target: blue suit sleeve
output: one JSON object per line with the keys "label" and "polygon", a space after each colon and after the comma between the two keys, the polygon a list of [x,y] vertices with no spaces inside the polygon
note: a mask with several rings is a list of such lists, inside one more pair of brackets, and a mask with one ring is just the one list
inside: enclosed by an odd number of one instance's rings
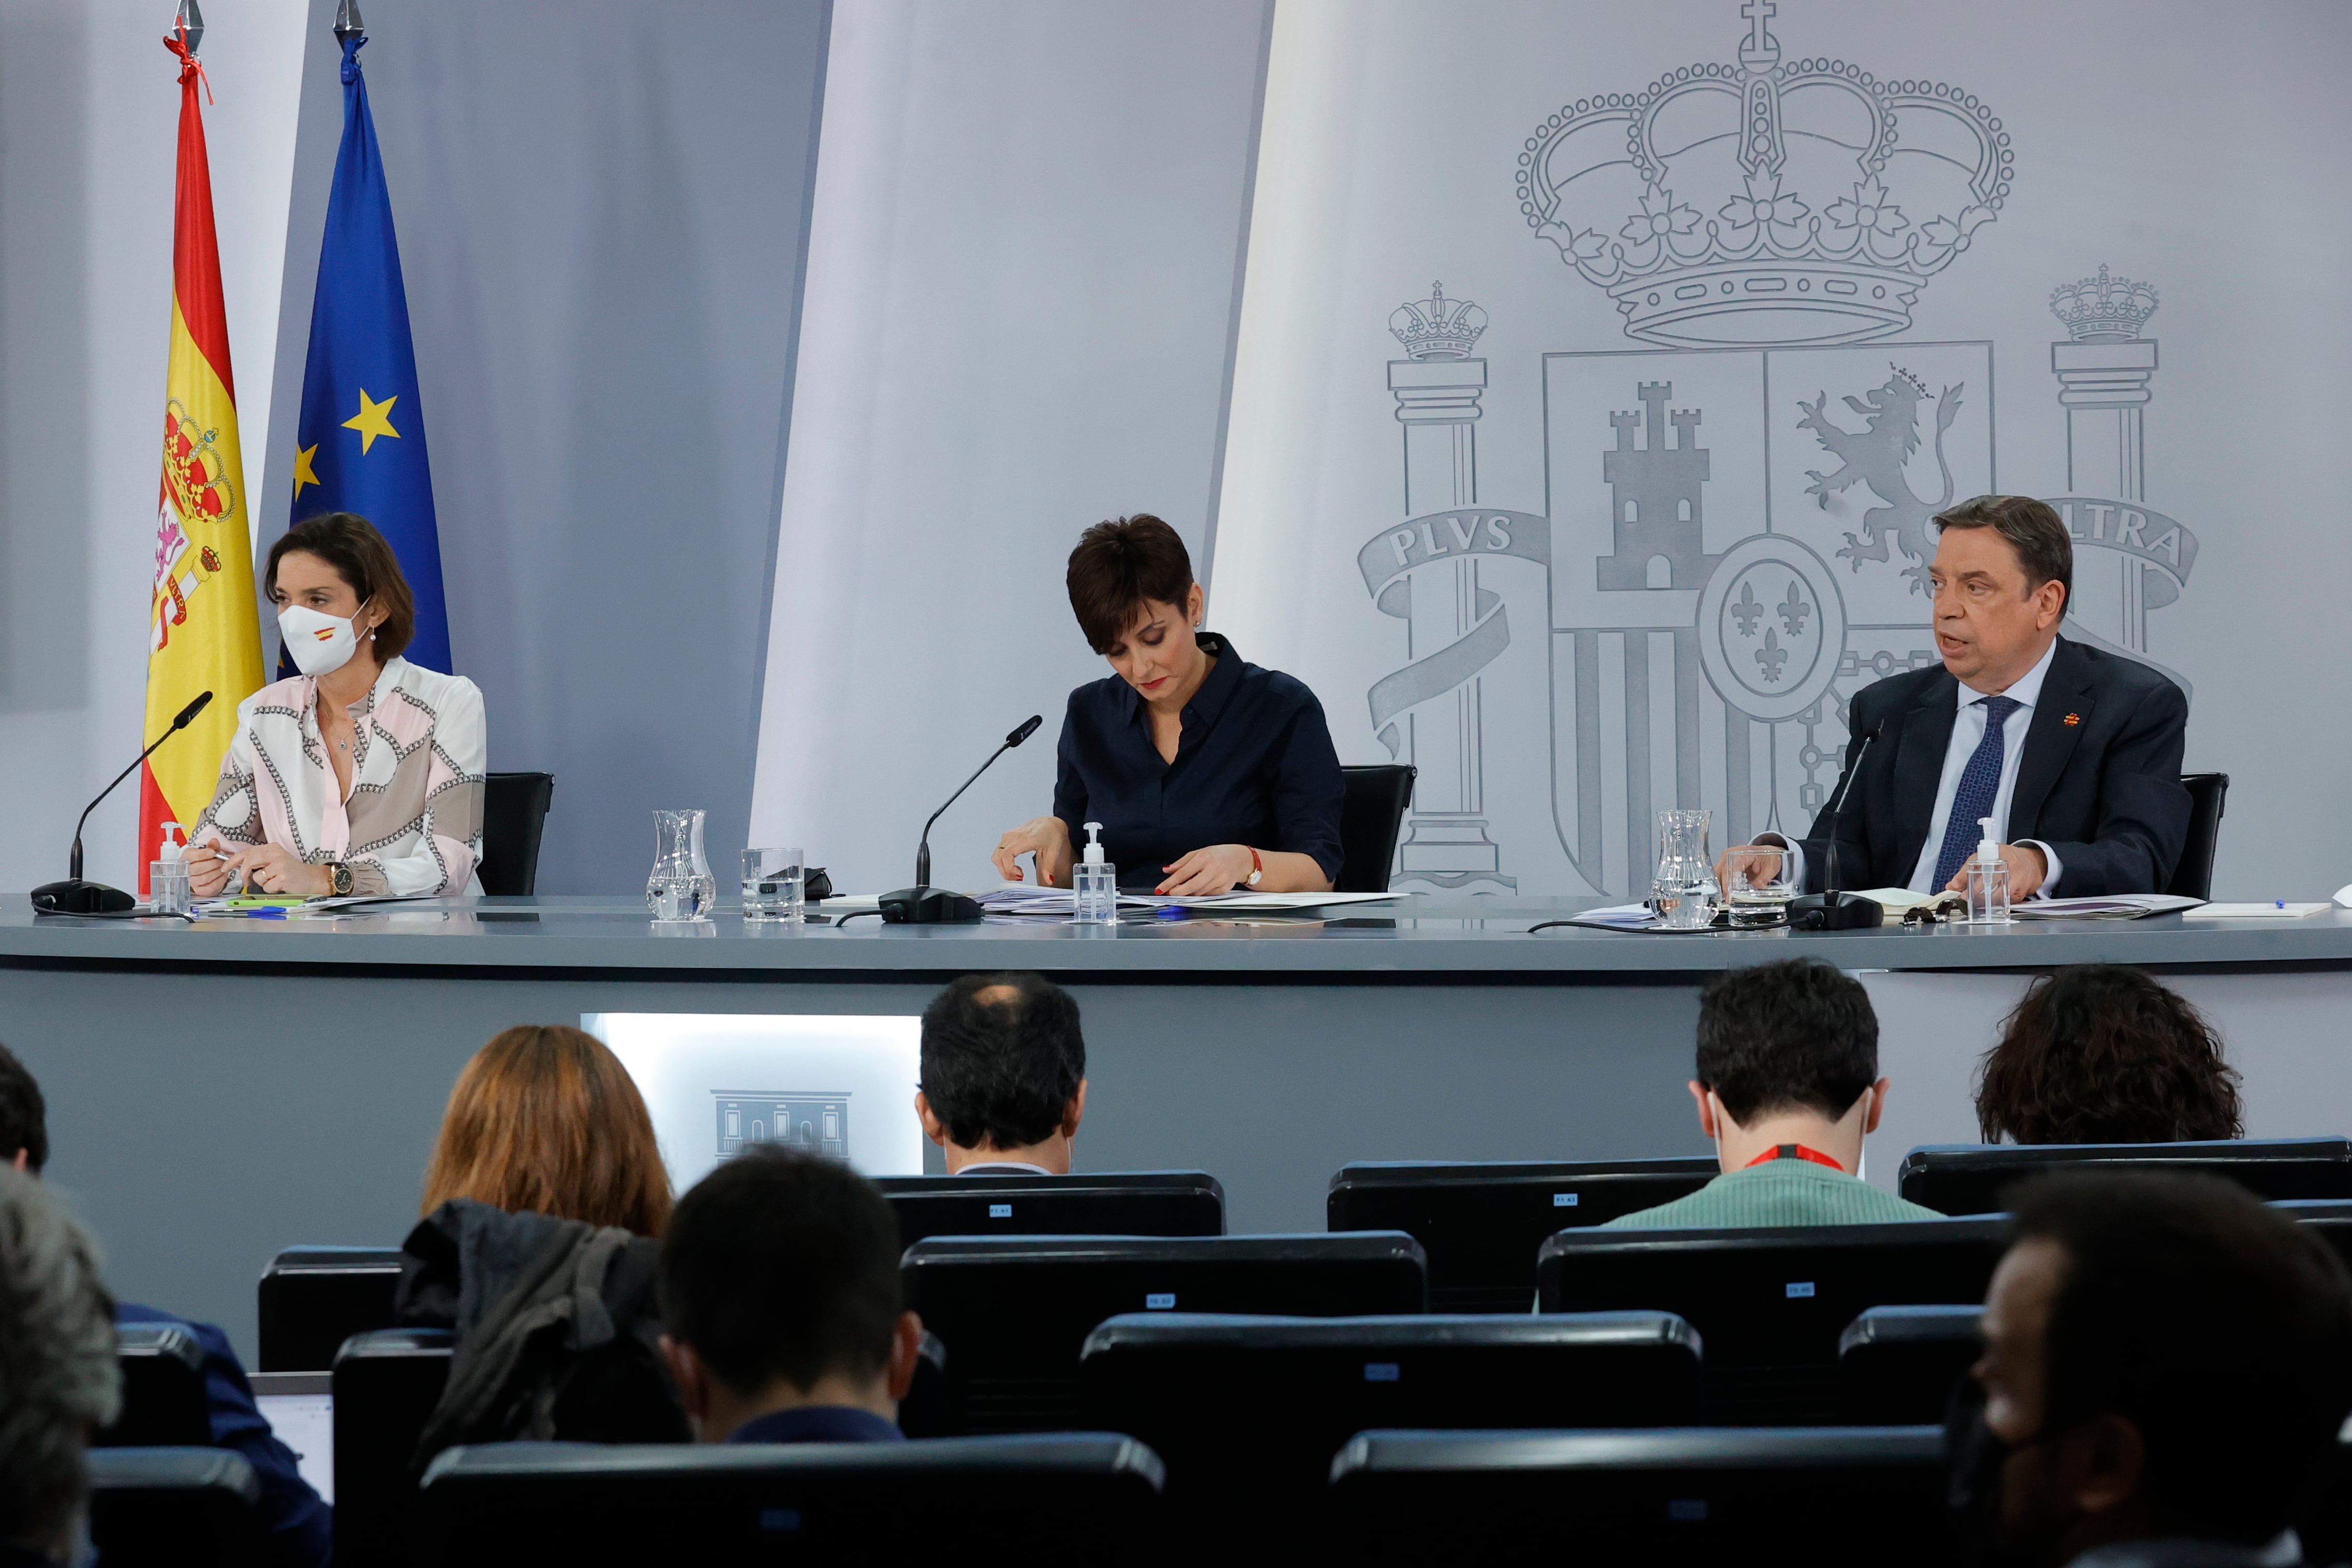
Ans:
{"label": "blue suit sleeve", "polygon": [[1087,820],[1088,798],[1085,781],[1076,764],[1074,732],[1079,722],[1076,696],[1075,692],[1067,706],[1056,749],[1056,777],[1052,812],[1066,825],[1073,846],[1086,843],[1083,823]]}
{"label": "blue suit sleeve", "polygon": [[2089,842],[2050,841],[2064,868],[2063,896],[2095,896],[2163,892],[2182,853],[2191,812],[2190,799],[2179,778],[2185,748],[2187,698],[2169,679],[2154,682],[2121,727],[2105,757],[2095,839]]}
{"label": "blue suit sleeve", "polygon": [[1276,851],[1309,854],[1328,879],[1336,884],[1343,864],[1340,829],[1345,783],[1320,702],[1310,695],[1294,719],[1278,759],[1273,802],[1279,835]]}

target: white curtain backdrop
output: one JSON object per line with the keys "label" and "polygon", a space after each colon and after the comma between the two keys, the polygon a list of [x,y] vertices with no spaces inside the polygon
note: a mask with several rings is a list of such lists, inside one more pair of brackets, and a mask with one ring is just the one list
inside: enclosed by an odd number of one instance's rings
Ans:
{"label": "white curtain backdrop", "polygon": [[843,891],[877,891],[907,883],[921,822],[1021,718],[1041,712],[1047,724],[960,802],[933,836],[936,881],[967,888],[993,880],[985,857],[1004,828],[1049,809],[1055,738],[1068,689],[1104,672],[1071,622],[1063,564],[1081,528],[1108,516],[1154,510],[1201,549],[1209,507],[1265,13],[1258,0],[1210,0],[1179,6],[1024,0],[949,5],[844,2],[835,12],[751,814],[753,842],[801,845]]}
{"label": "white curtain backdrop", "polygon": [[[2215,887],[2219,896],[2322,896],[2352,875],[2352,747],[2332,655],[2352,545],[2339,520],[2341,422],[2352,400],[2352,305],[2337,284],[2352,228],[2340,192],[2352,110],[2331,85],[2352,60],[2352,11],[2318,4],[1998,0],[1895,6],[1871,0],[1456,5],[1428,0],[1281,0],[1273,38],[1220,520],[1218,621],[1255,661],[1290,669],[1320,693],[1347,760],[1411,759],[1423,770],[1403,867],[1411,885],[1623,896],[1647,879],[1650,812],[1678,804],[1713,809],[1718,847],[1770,822],[1806,822],[1840,765],[1844,698],[1870,680],[1934,657],[1909,570],[1938,496],[1993,489],[2074,499],[2078,618],[2068,626],[2166,666],[2194,690],[2187,762],[2234,775]],[[1408,301],[1436,320],[1418,359],[1389,329]]]}

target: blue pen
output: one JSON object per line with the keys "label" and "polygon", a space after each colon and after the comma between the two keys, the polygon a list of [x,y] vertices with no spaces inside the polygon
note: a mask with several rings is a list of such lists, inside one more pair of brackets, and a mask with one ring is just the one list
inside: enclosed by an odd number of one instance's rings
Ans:
{"label": "blue pen", "polygon": [[260,919],[276,919],[282,920],[287,918],[287,911],[282,908],[264,908],[243,911],[244,917]]}
{"label": "blue pen", "polygon": [[1188,917],[1189,910],[1182,906],[1162,906],[1154,910],[1155,918],[1165,920],[1181,920]]}
{"label": "blue pen", "polygon": [[2274,902],[2276,907],[2282,910],[2285,907],[2285,902],[2283,900],[2278,900]]}

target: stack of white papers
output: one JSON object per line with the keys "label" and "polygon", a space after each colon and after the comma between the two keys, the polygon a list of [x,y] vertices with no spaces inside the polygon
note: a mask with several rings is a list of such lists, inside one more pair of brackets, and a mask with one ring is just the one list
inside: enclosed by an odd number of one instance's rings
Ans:
{"label": "stack of white papers", "polygon": [[2326,910],[2331,906],[2326,902],[2300,902],[2273,901],[2266,903],[2208,904],[2185,913],[2184,918],[2218,919],[2300,919]]}
{"label": "stack of white papers", "polygon": [[2132,919],[2193,909],[2204,901],[2180,895],[2138,894],[2099,897],[2057,898],[2011,904],[2011,917],[2021,920],[2093,920]]}
{"label": "stack of white papers", "polygon": [[[1262,911],[1307,909],[1335,904],[1389,901],[1405,896],[1400,893],[1264,893],[1239,891],[1221,894],[1178,896],[1122,893],[1118,900],[1121,909],[1151,910],[1169,908]],[[1021,883],[1005,884],[976,896],[982,908],[990,913],[1066,916],[1075,913],[1074,891]]]}

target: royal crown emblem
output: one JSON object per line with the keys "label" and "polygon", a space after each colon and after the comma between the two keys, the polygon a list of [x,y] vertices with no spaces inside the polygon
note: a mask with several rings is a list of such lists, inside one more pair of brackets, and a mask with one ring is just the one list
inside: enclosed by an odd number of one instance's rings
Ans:
{"label": "royal crown emblem", "polygon": [[1472,301],[1446,299],[1441,281],[1433,284],[1430,299],[1402,305],[1390,316],[1389,328],[1413,361],[1466,359],[1488,323],[1486,312]]}
{"label": "royal crown emblem", "polygon": [[2066,328],[2074,343],[2126,342],[2139,339],[2143,326],[2158,307],[2158,292],[2150,285],[2113,277],[2104,263],[2095,276],[2054,288],[2050,300],[2051,310]]}
{"label": "royal crown emblem", "polygon": [[1986,104],[1948,83],[1879,79],[1856,66],[1825,57],[1784,62],[1770,27],[1775,0],[1746,0],[1740,10],[1751,25],[1735,62],[1685,66],[1636,94],[1610,93],[1569,103],[1536,129],[1518,157],[1517,188],[1525,218],[1583,277],[1609,291],[1632,337],[1675,347],[1857,342],[1905,330],[1921,288],[1996,217],[2011,188],[2010,137]]}

